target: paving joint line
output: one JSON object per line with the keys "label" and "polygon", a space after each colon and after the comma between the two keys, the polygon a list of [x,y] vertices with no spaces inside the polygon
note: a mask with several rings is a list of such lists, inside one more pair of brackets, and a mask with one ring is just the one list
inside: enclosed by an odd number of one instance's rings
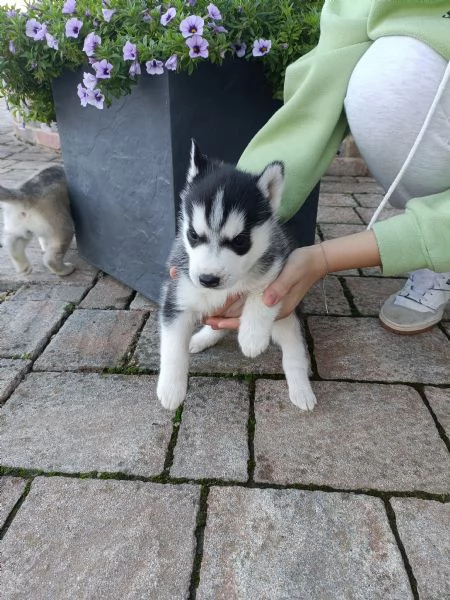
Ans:
{"label": "paving joint line", "polygon": [[[2,540],[8,530],[14,519],[17,513],[21,507],[29,493],[32,484],[32,480],[27,482],[24,490],[21,495],[19,499],[14,506],[8,515],[4,523],[0,528],[0,541]],[[0,565],[0,571],[1,569],[1,563]]]}
{"label": "paving joint line", "polygon": [[196,600],[197,590],[200,580],[201,564],[202,564],[204,544],[204,534],[206,526],[208,514],[208,508],[209,486],[202,486],[200,493],[200,500],[196,520],[196,525],[194,535],[196,542],[193,564],[191,575],[188,600]]}

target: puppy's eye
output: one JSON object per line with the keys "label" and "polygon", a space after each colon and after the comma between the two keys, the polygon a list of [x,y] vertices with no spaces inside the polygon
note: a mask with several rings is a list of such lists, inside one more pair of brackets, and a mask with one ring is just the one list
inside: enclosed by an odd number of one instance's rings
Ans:
{"label": "puppy's eye", "polygon": [[196,231],[191,227],[188,231],[188,238],[192,241],[194,242],[199,240],[199,237]]}
{"label": "puppy's eye", "polygon": [[242,233],[237,236],[231,240],[231,245],[234,249],[239,250],[241,250],[246,248],[248,244],[248,236],[246,233]]}

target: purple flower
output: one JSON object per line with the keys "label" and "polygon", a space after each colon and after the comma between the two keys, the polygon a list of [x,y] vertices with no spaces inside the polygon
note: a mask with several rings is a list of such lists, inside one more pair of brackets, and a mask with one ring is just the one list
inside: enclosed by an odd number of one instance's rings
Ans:
{"label": "purple flower", "polygon": [[88,90],[84,88],[83,87],[81,83],[79,83],[77,87],[77,94],[83,107],[86,107],[88,102]]}
{"label": "purple flower", "polygon": [[178,64],[178,57],[175,55],[173,55],[169,57],[165,63],[165,68],[168,70],[176,71]]}
{"label": "purple flower", "polygon": [[197,58],[201,57],[203,58],[207,58],[209,54],[208,50],[209,42],[203,38],[199,35],[194,35],[187,39],[186,43],[190,49],[189,54],[190,58]]}
{"label": "purple flower", "polygon": [[213,31],[216,33],[227,33],[228,31],[225,27],[221,26],[214,25],[213,27]]}
{"label": "purple flower", "polygon": [[272,43],[271,40],[270,40],[259,39],[254,41],[253,46],[252,54],[256,57],[263,56],[267,54],[270,51]]}
{"label": "purple flower", "polygon": [[85,12],[85,16],[89,18],[91,15],[90,11],[88,8]]}
{"label": "purple flower", "polygon": [[233,48],[237,57],[240,58],[244,57],[246,53],[247,47],[247,46],[245,42],[236,42],[232,44]]}
{"label": "purple flower", "polygon": [[76,0],[66,0],[63,5],[62,12],[64,14],[72,14],[75,12],[76,8]]}
{"label": "purple flower", "polygon": [[142,16],[143,21],[147,23],[153,20],[151,16],[148,12],[148,9],[146,9],[143,13],[143,18]]}
{"label": "purple flower", "polygon": [[282,49],[287,49],[289,46],[289,44],[287,43],[281,43],[280,46]]}
{"label": "purple flower", "polygon": [[6,12],[6,16],[10,18],[15,17],[17,13],[17,11],[13,10],[9,10]]}
{"label": "purple flower", "polygon": [[26,23],[26,35],[32,38],[36,41],[44,39],[47,32],[47,28],[45,24],[43,25],[34,19],[29,19]]}
{"label": "purple flower", "polygon": [[83,83],[85,87],[89,90],[93,90],[96,87],[97,83],[97,79],[93,74],[84,72],[83,77]]}
{"label": "purple flower", "polygon": [[137,49],[135,44],[133,44],[129,41],[127,41],[123,47],[123,58],[124,60],[128,60],[135,61],[137,58]]}
{"label": "purple flower", "polygon": [[207,8],[209,17],[214,20],[221,20],[222,16],[219,10],[214,4],[210,3]]}
{"label": "purple flower", "polygon": [[196,0],[188,0],[188,4],[192,7],[196,5]]}
{"label": "purple flower", "polygon": [[94,33],[96,32],[90,32],[86,37],[84,41],[83,50],[89,58],[94,55],[97,47],[101,44],[101,37]]}
{"label": "purple flower", "polygon": [[184,38],[186,38],[192,35],[196,35],[200,36],[203,34],[204,20],[200,16],[193,15],[184,19],[180,24],[179,28]]}
{"label": "purple flower", "polygon": [[163,62],[155,59],[146,62],[146,69],[148,74],[153,75],[158,75],[163,74],[164,71],[163,66]]}
{"label": "purple flower", "polygon": [[172,7],[173,8],[170,8],[162,15],[160,19],[160,23],[165,26],[167,25],[175,18],[176,14],[176,9]]}
{"label": "purple flower", "polygon": [[96,90],[88,90],[88,99],[87,103],[95,107],[100,110],[103,109],[104,97],[100,90],[98,89],[94,89]]}
{"label": "purple flower", "polygon": [[66,37],[74,38],[78,38],[78,36],[83,24],[83,22],[75,17],[71,18],[67,22],[65,27]]}
{"label": "purple flower", "polygon": [[94,62],[91,67],[94,69],[97,79],[107,79],[111,77],[111,72],[113,65],[109,63],[104,59],[98,62]]}
{"label": "purple flower", "polygon": [[137,75],[141,75],[141,69],[140,65],[138,61],[136,61],[132,63],[129,70],[129,75],[132,79],[133,78]]}
{"label": "purple flower", "polygon": [[15,54],[16,53],[16,49],[13,41],[11,39],[9,42],[9,51],[11,54]]}
{"label": "purple flower", "polygon": [[110,22],[110,21],[112,17],[116,11],[115,9],[102,9],[102,11],[103,17],[106,22]]}
{"label": "purple flower", "polygon": [[58,50],[59,46],[58,42],[51,34],[47,33],[46,34],[45,39],[46,37],[47,45],[48,47],[53,49]]}

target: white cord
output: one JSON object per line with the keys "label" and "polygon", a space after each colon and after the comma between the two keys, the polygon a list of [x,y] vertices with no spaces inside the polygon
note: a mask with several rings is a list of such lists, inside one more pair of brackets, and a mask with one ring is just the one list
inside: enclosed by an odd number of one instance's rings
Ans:
{"label": "white cord", "polygon": [[406,170],[410,165],[421,142],[425,134],[431,120],[434,115],[435,111],[450,78],[450,61],[447,65],[444,75],[436,93],[435,97],[426,117],[421,129],[403,165],[371,219],[367,229],[371,230],[381,212],[398,186]]}

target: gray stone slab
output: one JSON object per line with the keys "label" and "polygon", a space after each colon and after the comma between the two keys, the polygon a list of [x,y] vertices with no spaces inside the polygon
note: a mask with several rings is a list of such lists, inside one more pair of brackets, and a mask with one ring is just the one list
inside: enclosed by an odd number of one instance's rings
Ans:
{"label": "gray stone slab", "polygon": [[[377,222],[383,221],[393,217],[394,216],[404,213],[404,210],[397,209],[390,207],[385,207],[377,218]],[[376,209],[374,208],[362,208],[358,207],[355,210],[360,217],[363,223],[368,225],[373,216]]]}
{"label": "gray stone slab", "polygon": [[0,477],[0,528],[2,527],[14,507],[22,495],[27,484],[26,480],[16,477]]}
{"label": "gray stone slab", "polygon": [[255,481],[281,484],[294,483],[330,486],[340,489],[374,489],[386,491],[413,491],[418,490],[436,493],[448,493],[450,489],[450,458],[429,413],[417,392],[405,386],[376,385],[333,382],[315,382],[313,386],[318,402],[312,413],[304,413],[289,402],[285,381],[258,380],[256,385],[255,408],[256,425],[254,442],[255,462]]}
{"label": "gray stone slab", "polygon": [[50,472],[117,472],[145,476],[154,476],[162,472],[172,430],[171,415],[160,406],[155,394],[155,378],[147,376],[103,375],[95,374],[51,373],[41,374],[33,373],[27,376],[2,409],[2,417],[0,421],[0,464],[10,467],[44,470]]}
{"label": "gray stone slab", "polygon": [[368,316],[378,316],[381,307],[384,302],[390,295],[399,291],[403,287],[405,279],[396,278],[370,277],[350,277],[346,279],[346,284],[351,293],[355,305],[361,315]]}
{"label": "gray stone slab", "polygon": [[234,488],[212,488],[208,500],[208,517],[205,532],[203,558],[197,595],[198,600],[217,598],[231,600],[320,600],[340,598],[350,598],[354,600],[405,600],[413,598],[402,560],[389,526],[381,500],[370,497],[291,490]]}
{"label": "gray stone slab", "polygon": [[49,284],[26,284],[20,287],[11,299],[11,301],[40,301],[49,300],[65,302],[71,304],[77,304],[84,295],[90,284],[80,285],[73,285],[56,282],[53,285]]}
{"label": "gray stone slab", "polygon": [[137,293],[130,305],[130,309],[135,310],[145,310],[149,311],[158,310],[158,305],[151,300],[145,297],[141,294]]}
{"label": "gray stone slab", "polygon": [[41,350],[51,335],[61,322],[65,314],[65,302],[43,301],[8,302],[0,303],[0,357],[17,357],[34,358]]}
{"label": "gray stone slab", "polygon": [[442,384],[450,383],[450,344],[445,335],[437,328],[416,336],[400,336],[384,330],[377,319],[365,318],[328,317],[309,317],[308,324],[314,340],[315,356],[320,376],[326,379],[344,379],[372,381]]}
{"label": "gray stone slab", "polygon": [[450,504],[442,504],[438,502],[416,499],[396,498],[391,500],[396,516],[397,526],[411,566],[417,581],[419,595],[421,600],[443,600],[450,597]]}
{"label": "gray stone slab", "polygon": [[324,193],[372,194],[383,195],[384,191],[373,179],[364,177],[352,178],[341,178],[334,180],[323,180],[321,183],[321,191]]}
{"label": "gray stone slab", "polygon": [[330,223],[334,224],[338,223],[351,224],[356,224],[361,225],[363,222],[359,215],[352,207],[332,206],[319,206],[317,217],[317,222],[321,224],[324,223]]}
{"label": "gray stone slab", "polygon": [[4,359],[0,359],[0,406],[18,384],[24,374],[29,368],[31,361],[18,359],[14,360]]}
{"label": "gray stone slab", "polygon": [[109,276],[105,276],[100,278],[80,304],[80,308],[103,309],[122,309],[126,307],[133,292],[129,287]]}
{"label": "gray stone slab", "polygon": [[328,193],[322,193],[321,191],[319,199],[319,207],[329,206],[338,207],[356,207],[357,203],[350,194]]}
{"label": "gray stone slab", "polygon": [[191,378],[188,395],[184,405],[182,419],[170,474],[174,477],[201,479],[207,478],[243,481],[247,481],[247,464],[248,458],[247,425],[249,414],[249,391],[246,383],[229,379],[207,378]]}
{"label": "gray stone slab", "polygon": [[129,350],[143,322],[145,314],[139,311],[105,310],[86,309],[73,312],[59,332],[52,340],[34,366],[35,370],[81,370],[111,368],[119,365]]}
{"label": "gray stone slab", "polygon": [[194,555],[195,542],[194,533],[199,500],[199,489],[189,485],[173,486],[139,482],[82,480],[57,478],[37,478],[2,542],[2,569],[0,573],[0,587],[7,600],[25,600],[74,599],[79,600],[106,599],[110,600],[173,599],[187,598]]}
{"label": "gray stone slab", "polygon": [[443,389],[431,387],[425,387],[425,394],[436,417],[446,432],[449,437],[450,435],[450,388],[446,389]]}
{"label": "gray stone slab", "polygon": [[[278,347],[272,345],[261,355],[253,359],[246,358],[242,353],[237,342],[236,334],[232,333],[215,346],[204,351],[190,356],[189,367],[191,373],[198,373],[202,374],[211,373],[246,374],[278,374],[283,373],[281,361],[281,352]],[[151,314],[140,336],[133,358],[133,363],[140,367],[155,370],[159,369],[159,342],[158,319],[157,313]]]}
{"label": "gray stone slab", "polygon": [[76,270],[71,274],[62,278],[50,272],[42,263],[42,253],[36,245],[31,245],[27,250],[27,254],[34,270],[28,275],[18,274],[15,269],[5,248],[0,247],[0,288],[6,288],[13,286],[17,287],[22,284],[27,284],[44,283],[53,285],[62,282],[66,284],[90,284],[93,282],[98,270],[88,264],[80,258],[76,249],[70,248],[66,255],[65,261],[76,265]]}
{"label": "gray stone slab", "polygon": [[304,298],[302,303],[301,308],[303,314],[327,314],[327,308],[329,315],[351,316],[351,311],[350,306],[345,296],[342,286],[336,276],[329,275],[324,279],[315,284],[308,292]]}
{"label": "gray stone slab", "polygon": [[[382,201],[384,196],[383,193],[378,194],[374,193],[363,194],[355,193],[353,196],[360,205],[365,208],[369,208],[376,209]],[[390,205],[387,206],[386,209],[388,209]]]}

